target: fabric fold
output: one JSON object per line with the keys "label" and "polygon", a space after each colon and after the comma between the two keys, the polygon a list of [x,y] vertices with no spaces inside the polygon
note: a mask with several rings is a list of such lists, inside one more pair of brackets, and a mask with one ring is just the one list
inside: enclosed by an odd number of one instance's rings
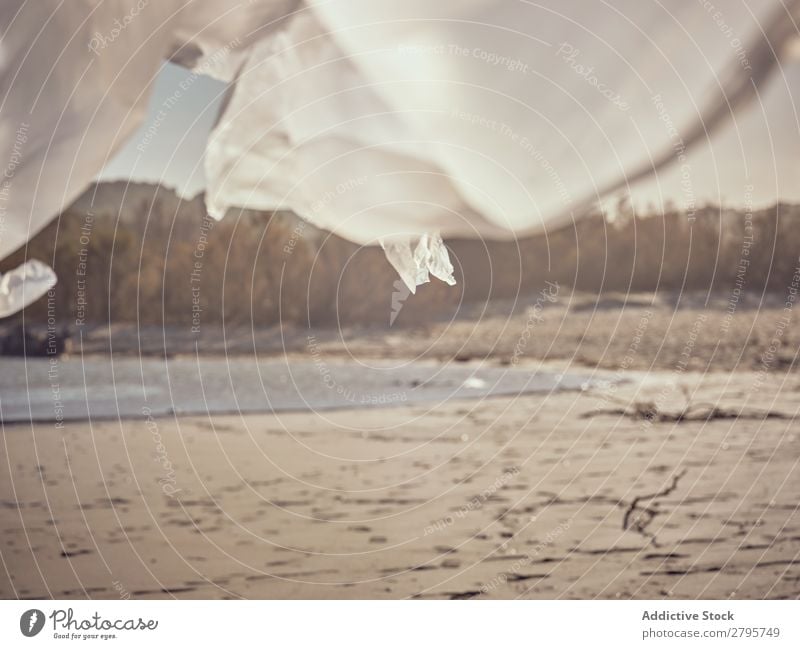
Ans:
{"label": "fabric fold", "polygon": [[[8,0],[0,6],[0,159],[5,165],[0,194],[0,259],[19,248],[74,200],[130,138],[145,117],[153,83],[166,59],[232,84],[208,144],[205,161],[208,212],[219,219],[231,206],[267,210],[291,209],[310,222],[362,245],[381,245],[409,288],[434,276],[451,283],[454,275],[441,237],[512,239],[581,217],[612,191],[628,191],[633,182],[669,182],[689,213],[702,187],[744,187],[759,173],[784,178],[797,155],[779,165],[771,148],[798,151],[797,78],[779,65],[796,47],[800,0],[762,0],[724,5],[724,20],[694,0],[665,4],[623,0],[588,6],[584,0],[547,0],[538,4],[492,0],[406,0],[258,0],[237,5],[217,0],[75,0]],[[771,168],[750,161],[773,160]]]}

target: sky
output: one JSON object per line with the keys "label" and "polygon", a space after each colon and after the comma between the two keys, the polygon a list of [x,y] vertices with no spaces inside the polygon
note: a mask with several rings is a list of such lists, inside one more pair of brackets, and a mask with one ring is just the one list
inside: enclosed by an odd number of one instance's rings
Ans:
{"label": "sky", "polygon": [[[175,189],[185,197],[190,197],[203,190],[205,184],[202,163],[207,137],[214,125],[226,85],[209,77],[194,74],[182,67],[167,63],[157,79],[149,106],[148,117],[139,129],[99,176],[101,180],[129,179],[162,184]],[[164,102],[174,97],[177,101]]]}

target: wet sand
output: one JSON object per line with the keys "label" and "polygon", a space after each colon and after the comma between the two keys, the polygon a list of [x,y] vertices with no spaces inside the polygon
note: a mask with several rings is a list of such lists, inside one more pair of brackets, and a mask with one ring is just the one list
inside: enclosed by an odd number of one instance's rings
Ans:
{"label": "wet sand", "polygon": [[800,595],[799,432],[796,420],[800,377],[749,372],[695,374],[687,371],[627,375],[632,381],[590,390],[360,410],[75,422],[4,425],[4,462],[0,463],[1,597],[117,598],[795,598]]}

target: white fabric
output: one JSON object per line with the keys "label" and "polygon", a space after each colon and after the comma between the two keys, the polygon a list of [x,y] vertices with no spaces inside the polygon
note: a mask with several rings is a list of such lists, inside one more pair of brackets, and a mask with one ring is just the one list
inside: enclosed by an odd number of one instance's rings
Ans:
{"label": "white fabric", "polygon": [[453,267],[446,250],[445,245],[440,235],[423,234],[419,237],[402,239],[394,236],[391,241],[381,243],[388,260],[397,271],[403,281],[410,290],[415,294],[416,287],[429,282],[431,275],[453,286],[456,282],[453,273]]}
{"label": "white fabric", "polygon": [[[153,81],[165,57],[232,83],[232,89],[207,147],[207,210],[218,218],[231,206],[265,209],[290,208],[316,225],[362,244],[382,244],[409,287],[432,273],[450,282],[452,275],[441,236],[506,238],[539,231],[546,225],[580,217],[603,195],[673,163],[684,164],[685,150],[698,143],[710,148],[712,163],[720,164],[712,135],[739,127],[731,118],[749,104],[770,74],[778,79],[778,102],[790,106],[797,85],[777,68],[777,59],[791,51],[799,0],[753,0],[714,4],[694,0],[656,1],[517,0],[267,0],[233,4],[222,0],[5,0],[0,6],[0,155],[16,162],[0,199],[0,259],[19,247],[79,195],[143,120]],[[797,138],[797,114],[786,110],[787,125],[763,120],[750,135],[756,147],[772,141],[775,126]],[[684,187],[689,207],[692,187]]]}
{"label": "white fabric", "polygon": [[37,300],[48,292],[56,283],[55,273],[46,265],[36,260],[30,260],[24,264],[4,274],[0,274],[0,318],[6,317],[15,313]]}

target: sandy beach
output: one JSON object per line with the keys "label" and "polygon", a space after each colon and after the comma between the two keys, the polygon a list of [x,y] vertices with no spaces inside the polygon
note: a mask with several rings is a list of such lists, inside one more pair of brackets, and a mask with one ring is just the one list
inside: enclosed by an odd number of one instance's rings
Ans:
{"label": "sandy beach", "polygon": [[[380,408],[264,414],[137,418],[118,421],[6,424],[0,476],[2,532],[0,596],[28,598],[794,598],[800,595],[800,520],[798,516],[800,442],[796,421],[800,376],[748,371],[698,373],[666,371],[627,373],[623,382],[588,389]],[[530,371],[566,369],[531,362]]]}

